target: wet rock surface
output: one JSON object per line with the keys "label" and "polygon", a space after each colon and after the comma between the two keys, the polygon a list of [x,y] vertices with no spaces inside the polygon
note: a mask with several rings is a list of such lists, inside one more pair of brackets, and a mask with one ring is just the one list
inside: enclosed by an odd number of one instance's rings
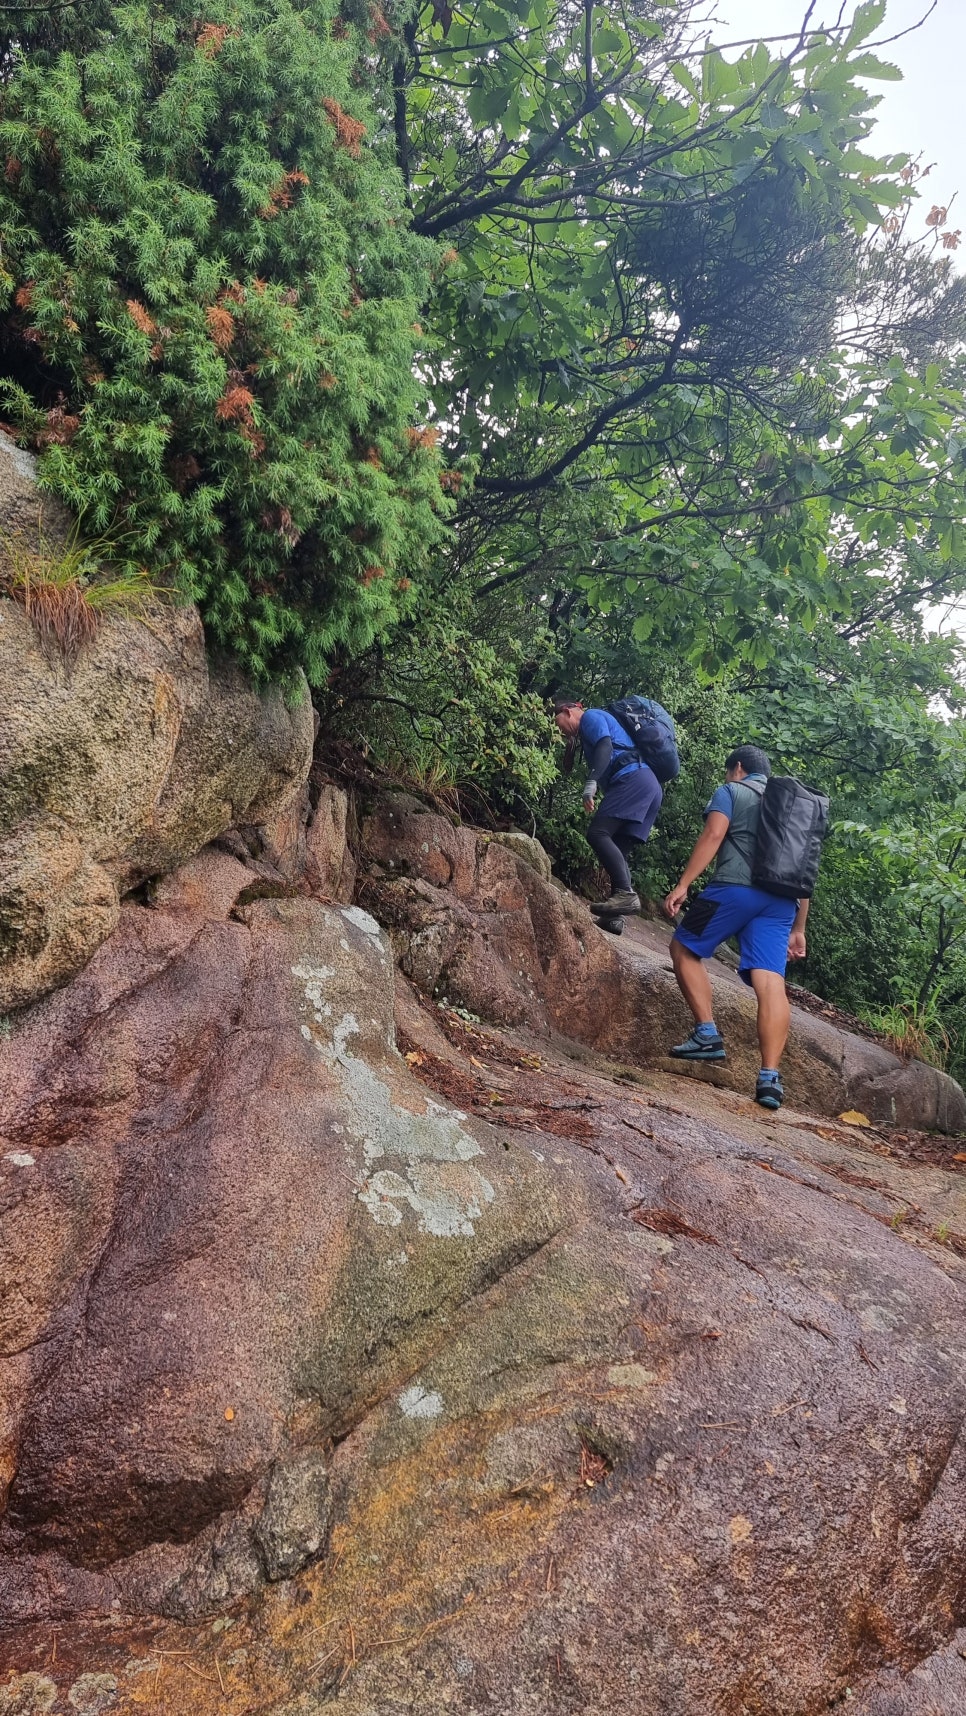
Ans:
{"label": "wet rock surface", "polygon": [[[538,868],[468,827],[453,828],[447,820],[402,794],[380,799],[362,820],[365,898],[392,933],[402,968],[424,992],[447,998],[496,1022],[557,1030],[597,1050],[639,1066],[667,1065],[667,1046],[687,1035],[693,1023],[675,983],[668,953],[670,927],[628,919],[619,944],[599,929],[583,901],[547,881]],[[783,1069],[789,1099],[830,1115],[856,1109],[879,1123],[952,1132],[966,1129],[966,1097],[954,1079],[920,1062],[904,1062],[883,1046],[796,1008]],[[729,1058],[724,1068],[677,1068],[727,1089],[752,1090],[759,1064],[753,996],[728,964],[710,961],[716,1019],[725,1036]]]}
{"label": "wet rock surface", "polygon": [[[461,830],[418,855],[445,880],[379,875],[371,823],[362,900],[443,902],[481,950],[508,917],[515,951],[531,936],[537,964],[505,965],[491,993],[532,1012],[532,1027],[474,1022],[448,970],[443,1007],[394,970],[388,933],[364,908],[298,896],[248,898],[260,860],[209,847],[156,890],[154,905],[126,903],[116,932],[72,982],[20,1016],[0,1051],[0,1388],[5,1508],[0,1534],[0,1712],[93,1709],[303,1716],[460,1711],[472,1716],[814,1716],[845,1702],[864,1716],[956,1716],[966,1604],[966,1196],[962,1139],[933,1134],[928,1162],[914,1159],[906,1132],[846,1125],[798,1097],[772,1116],[739,1091],[631,1061],[617,1014],[597,1047],[562,1036],[573,974],[596,974],[615,1006],[641,983],[633,961],[584,936],[585,911],[510,850]],[[337,874],[339,809],[329,806],[318,849]],[[394,927],[401,964],[412,966],[412,924]]]}

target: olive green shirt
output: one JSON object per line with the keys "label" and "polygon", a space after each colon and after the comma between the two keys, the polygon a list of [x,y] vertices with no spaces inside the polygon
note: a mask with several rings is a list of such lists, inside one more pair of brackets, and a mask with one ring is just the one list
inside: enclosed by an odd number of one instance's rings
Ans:
{"label": "olive green shirt", "polygon": [[728,814],[727,800],[731,800],[729,828],[717,856],[714,874],[714,881],[752,887],[752,869],[760,814],[761,800],[766,780],[765,775],[750,775],[744,781],[727,783],[716,791],[706,809],[706,816],[713,810]]}

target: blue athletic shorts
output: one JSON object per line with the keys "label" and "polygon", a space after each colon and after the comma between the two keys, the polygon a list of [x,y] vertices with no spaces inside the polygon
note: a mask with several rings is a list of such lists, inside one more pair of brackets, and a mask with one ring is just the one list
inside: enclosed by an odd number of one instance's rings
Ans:
{"label": "blue athletic shorts", "polygon": [[700,958],[710,958],[718,945],[735,935],[739,943],[739,973],[746,983],[752,970],[772,971],[783,975],[786,967],[788,943],[797,908],[796,902],[769,894],[757,887],[711,882],[689,907],[673,938]]}

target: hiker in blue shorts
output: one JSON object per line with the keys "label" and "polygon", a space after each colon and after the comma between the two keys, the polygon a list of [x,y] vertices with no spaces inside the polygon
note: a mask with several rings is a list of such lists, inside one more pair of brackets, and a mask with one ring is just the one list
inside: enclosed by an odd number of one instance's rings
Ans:
{"label": "hiker in blue shorts", "polygon": [[784,1095],[779,1069],[791,1022],[784,977],[787,959],[803,959],[806,951],[805,926],[809,901],[783,898],[752,885],[751,879],[762,792],[771,769],[768,757],[758,746],[741,745],[727,758],[725,784],[717,789],[705,810],[705,826],[676,887],[665,897],[664,910],[673,919],[685,901],[689,887],[716,857],[714,878],[690,905],[671,942],[671,956],[677,983],[697,1023],[689,1038],[671,1048],[671,1056],[690,1061],[724,1061],[725,1046],[714,1020],[710,979],[702,961],[712,956],[720,943],[735,935],[739,943],[739,976],[754,989],[758,1006],[758,1035],[762,1064],[756,1085],[756,1102],[769,1109],[779,1109]]}
{"label": "hiker in blue shorts", "polygon": [[[652,770],[643,759],[629,734],[607,710],[585,707],[577,698],[558,698],[553,706],[556,725],[569,741],[564,767],[571,768],[578,739],[588,773],[582,792],[584,810],[591,816],[586,837],[611,881],[610,898],[590,906],[602,928],[621,934],[624,916],[640,912],[641,902],[633,886],[627,857],[635,843],[646,841],[662,804],[662,789]],[[603,795],[598,809],[594,810],[598,791]]]}

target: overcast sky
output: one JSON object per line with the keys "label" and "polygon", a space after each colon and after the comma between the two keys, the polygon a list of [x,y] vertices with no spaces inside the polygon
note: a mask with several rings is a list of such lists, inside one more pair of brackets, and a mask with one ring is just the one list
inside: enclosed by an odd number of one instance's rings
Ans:
{"label": "overcast sky", "polygon": [[[882,96],[869,146],[873,153],[923,153],[925,163],[937,163],[923,186],[915,219],[926,214],[933,203],[948,204],[955,193],[960,193],[950,215],[950,226],[966,228],[966,110],[963,89],[966,66],[966,0],[938,0],[934,10],[919,29],[881,49],[878,56],[895,64],[903,71],[902,83],[878,83],[872,92]],[[798,28],[808,8],[805,0],[717,0],[718,25],[712,35],[719,41],[775,35]],[[880,41],[914,25],[927,12],[931,0],[889,0],[885,21],[872,39]],[[811,24],[835,23],[839,10],[839,0],[818,0]],[[855,11],[854,0],[847,0],[846,18]]]}

